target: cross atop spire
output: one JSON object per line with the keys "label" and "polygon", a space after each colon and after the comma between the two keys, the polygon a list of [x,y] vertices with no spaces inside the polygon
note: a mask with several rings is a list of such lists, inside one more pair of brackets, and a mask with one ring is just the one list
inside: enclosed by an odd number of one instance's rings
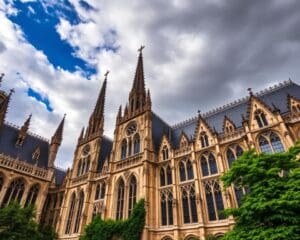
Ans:
{"label": "cross atop spire", "polygon": [[138,50],[141,54],[142,52],[145,47],[146,46],[141,45],[141,46]]}

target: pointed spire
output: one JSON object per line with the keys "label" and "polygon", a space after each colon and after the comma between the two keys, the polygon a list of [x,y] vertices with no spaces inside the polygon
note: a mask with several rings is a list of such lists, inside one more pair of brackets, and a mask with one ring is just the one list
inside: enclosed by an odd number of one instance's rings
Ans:
{"label": "pointed spire", "polygon": [[51,144],[55,144],[60,145],[62,140],[63,135],[63,131],[64,125],[66,114],[64,114],[64,116],[58,127],[51,140]]}
{"label": "pointed spire", "polygon": [[5,119],[5,118],[8,108],[12,93],[14,93],[14,89],[11,89],[9,94],[3,101],[0,105],[0,126],[2,125]]}
{"label": "pointed spire", "polygon": [[150,90],[148,89],[147,93],[146,102],[147,106],[151,109],[152,104]]}
{"label": "pointed spire", "polygon": [[29,128],[30,123],[32,115],[31,113],[24,123],[20,130],[20,133],[25,135],[27,132]]}
{"label": "pointed spire", "polygon": [[145,47],[146,46],[142,46],[137,50],[139,51],[139,55],[137,65],[135,76],[131,92],[145,93],[145,89],[144,74],[143,63],[143,59],[142,52]]}
{"label": "pointed spire", "polygon": [[6,74],[2,73],[0,75],[0,86],[1,86],[3,78],[5,75]]}
{"label": "pointed spire", "polygon": [[107,71],[104,75],[105,77],[100,91],[98,97],[94,110],[93,114],[91,115],[94,116],[96,118],[103,118],[104,112],[105,98],[106,94],[107,78],[109,71]]}
{"label": "pointed spire", "polygon": [[84,132],[85,128],[83,127],[80,134],[78,141],[82,140],[84,136]]}
{"label": "pointed spire", "polygon": [[126,104],[124,111],[124,116],[127,116],[128,114],[128,104]]}

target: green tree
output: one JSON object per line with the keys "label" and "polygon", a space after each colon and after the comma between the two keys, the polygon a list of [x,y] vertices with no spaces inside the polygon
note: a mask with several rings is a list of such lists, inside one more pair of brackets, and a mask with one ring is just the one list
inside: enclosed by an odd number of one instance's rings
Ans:
{"label": "green tree", "polygon": [[36,223],[34,219],[35,215],[35,211],[33,206],[28,206],[23,208],[17,203],[13,203],[5,207],[0,209],[0,239],[11,240],[52,240],[56,238],[55,232],[50,228],[42,228]]}
{"label": "green tree", "polygon": [[144,201],[142,198],[135,206],[130,216],[127,220],[121,221],[115,221],[110,219],[106,220],[102,220],[99,216],[96,216],[89,225],[86,226],[84,234],[80,239],[81,240],[117,240],[121,239],[126,240],[140,240],[141,236],[145,223],[145,218],[146,214],[144,206]]}
{"label": "green tree", "polygon": [[300,153],[300,142],[284,153],[268,154],[257,154],[253,151],[246,152],[237,160],[233,164],[230,170],[222,176],[225,188],[234,184],[239,187],[246,187],[249,191],[243,200],[240,208],[236,209],[228,209],[224,212],[228,215],[233,215],[236,221],[235,227],[224,236],[221,240],[236,240],[240,239],[247,240],[285,240],[289,239],[293,240],[300,239],[300,163],[299,159]]}

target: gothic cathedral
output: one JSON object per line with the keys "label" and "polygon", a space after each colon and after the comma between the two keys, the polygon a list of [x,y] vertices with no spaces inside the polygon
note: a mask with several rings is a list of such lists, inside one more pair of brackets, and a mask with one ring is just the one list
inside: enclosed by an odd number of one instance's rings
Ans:
{"label": "gothic cathedral", "polygon": [[144,198],[146,203],[146,221],[142,240],[188,240],[197,235],[202,240],[207,235],[221,236],[234,225],[234,218],[226,218],[220,211],[229,207],[239,207],[241,199],[245,193],[245,189],[234,188],[224,189],[219,178],[244,151],[253,148],[258,152],[272,153],[288,150],[300,137],[300,86],[290,80],[253,94],[250,88],[248,96],[203,114],[199,113],[193,118],[171,126],[152,111],[152,105],[150,91],[145,89],[142,49],[140,49],[137,66],[132,87],[129,94],[128,101],[117,113],[113,140],[104,135],[104,113],[107,79],[106,75],[94,108],[86,128],[81,130],[74,155],[72,167],[66,172],[55,166],[55,159],[63,138],[64,117],[49,141],[29,131],[31,116],[27,118],[21,128],[6,121],[6,115],[12,94],[0,90],[0,206],[5,206],[13,201],[18,201],[22,205],[35,204],[37,211],[37,221],[54,226],[61,240],[77,240],[84,230],[84,226],[92,221],[96,214],[105,219],[126,219],[131,213],[135,204],[139,199]]}

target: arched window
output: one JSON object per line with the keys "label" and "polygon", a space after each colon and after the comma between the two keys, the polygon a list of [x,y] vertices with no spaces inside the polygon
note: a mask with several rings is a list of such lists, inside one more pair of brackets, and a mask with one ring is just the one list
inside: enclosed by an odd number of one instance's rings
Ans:
{"label": "arched window", "polygon": [[85,159],[82,159],[82,161],[81,174],[79,175],[83,175],[85,173],[86,163]]}
{"label": "arched window", "polygon": [[123,217],[124,201],[124,191],[125,185],[123,179],[120,179],[119,181],[117,193],[117,207],[116,216],[116,220],[121,220]]}
{"label": "arched window", "polygon": [[167,174],[167,185],[171,185],[172,183],[172,171],[170,166],[168,165],[166,170]]}
{"label": "arched window", "polygon": [[270,153],[283,152],[285,151],[282,143],[279,137],[276,133],[272,132],[265,132],[267,133],[263,133],[259,138],[259,144],[262,152],[266,153]]}
{"label": "arched window", "polygon": [[235,144],[236,145],[232,145],[228,147],[227,152],[226,154],[229,167],[231,167],[232,164],[234,160],[235,160],[243,154],[243,150],[240,146]]}
{"label": "arched window", "polygon": [[218,173],[217,165],[214,155],[210,153],[208,159],[210,171],[210,174],[214,174]]}
{"label": "arched window", "polygon": [[132,140],[133,139],[129,138],[128,143],[128,156],[131,156],[132,154]]}
{"label": "arched window", "polygon": [[182,203],[183,215],[183,219],[184,223],[194,223],[198,221],[197,207],[196,204],[196,196],[194,188],[194,186],[189,186],[189,188],[182,188],[181,192],[182,196]]}
{"label": "arched window", "polygon": [[234,190],[237,203],[238,207],[242,206],[241,205],[242,200],[245,194],[245,190],[243,188],[239,188],[235,186],[234,185]]}
{"label": "arched window", "polygon": [[84,195],[83,191],[81,191],[79,197],[78,205],[77,206],[77,210],[75,222],[74,229],[74,233],[78,233],[81,219],[83,206],[84,202]]}
{"label": "arched window", "polygon": [[69,213],[68,215],[66,227],[65,234],[71,234],[71,226],[73,219],[75,207],[76,200],[76,196],[74,192],[71,197],[70,204]]}
{"label": "arched window", "polygon": [[15,201],[19,202],[19,204],[21,200],[24,192],[25,186],[24,181],[21,179],[17,179],[12,181],[9,187],[6,191],[2,205],[3,206],[5,206],[9,204],[10,202]]}
{"label": "arched window", "polygon": [[186,181],[186,175],[185,168],[185,164],[181,161],[179,165],[180,180],[181,181]]}
{"label": "arched window", "polygon": [[139,134],[136,134],[134,138],[134,154],[136,154],[140,152],[140,138]]}
{"label": "arched window", "polygon": [[218,170],[216,161],[214,155],[211,153],[205,152],[201,157],[201,163],[202,175],[203,177],[206,176],[218,173]]}
{"label": "arched window", "polygon": [[201,158],[201,162],[202,176],[208,176],[209,174],[208,164],[207,161],[206,157],[202,156]]}
{"label": "arched window", "polygon": [[168,225],[173,225],[173,196],[171,192],[167,192],[163,191],[162,193],[161,191],[161,225],[165,226]]}
{"label": "arched window", "polygon": [[2,174],[0,172],[0,191],[1,193],[2,188],[4,184],[4,178]]}
{"label": "arched window", "polygon": [[205,187],[205,191],[207,207],[208,211],[208,217],[210,221],[225,219],[225,215],[221,213],[224,210],[224,206],[223,201],[221,190],[219,183],[215,181],[209,181],[204,183]]}
{"label": "arched window", "polygon": [[95,196],[95,200],[99,199],[100,195],[100,189],[101,191],[100,186],[100,184],[97,184],[96,189]]}
{"label": "arched window", "polygon": [[187,168],[187,176],[188,180],[195,178],[194,177],[193,171],[193,167],[191,162],[189,159],[186,164]]}
{"label": "arched window", "polygon": [[208,135],[207,137],[206,131],[205,133],[204,131],[200,133],[200,137],[201,147],[204,148],[209,146]]}
{"label": "arched window", "polygon": [[127,142],[125,138],[122,142],[121,149],[121,159],[122,159],[126,158],[127,144]]}
{"label": "arched window", "polygon": [[105,195],[106,187],[106,185],[104,181],[101,185],[101,193],[100,198],[103,199],[104,199]]}
{"label": "arched window", "polygon": [[128,216],[130,216],[136,202],[137,186],[137,181],[135,176],[132,176],[130,181],[129,192],[129,199],[128,212]]}
{"label": "arched window", "polygon": [[25,205],[26,206],[30,204],[34,205],[36,201],[39,191],[39,186],[40,185],[36,184],[32,186],[29,191],[27,197]]}
{"label": "arched window", "polygon": [[260,109],[257,109],[254,114],[255,116],[255,118],[259,127],[261,128],[268,125],[268,124],[265,113]]}
{"label": "arched window", "polygon": [[164,146],[162,150],[163,160],[167,160],[169,158],[168,147],[166,146]]}
{"label": "arched window", "polygon": [[78,163],[77,170],[77,175],[78,177],[81,173],[81,170],[82,160],[80,159]]}
{"label": "arched window", "polygon": [[87,161],[85,173],[87,173],[89,171],[90,167],[90,156],[88,156],[86,160]]}
{"label": "arched window", "polygon": [[162,167],[160,171],[160,186],[165,186],[165,169]]}

